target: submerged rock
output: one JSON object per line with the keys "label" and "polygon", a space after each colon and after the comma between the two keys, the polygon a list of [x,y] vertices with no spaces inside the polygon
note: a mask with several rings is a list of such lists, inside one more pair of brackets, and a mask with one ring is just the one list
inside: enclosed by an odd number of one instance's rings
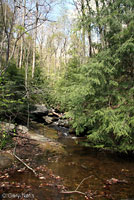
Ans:
{"label": "submerged rock", "polygon": [[7,169],[5,168],[11,167],[14,161],[14,157],[10,154],[6,152],[0,152],[0,170],[3,169]]}
{"label": "submerged rock", "polygon": [[64,148],[64,147],[65,146],[60,143],[52,139],[48,138],[43,135],[37,134],[33,131],[29,131],[27,135],[30,139],[35,140],[35,143],[38,144],[41,150],[44,151],[45,154],[66,154],[66,152]]}

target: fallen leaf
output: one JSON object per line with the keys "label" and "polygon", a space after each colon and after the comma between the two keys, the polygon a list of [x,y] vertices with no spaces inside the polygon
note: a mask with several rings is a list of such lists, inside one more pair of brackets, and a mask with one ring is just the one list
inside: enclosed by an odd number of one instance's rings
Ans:
{"label": "fallen leaf", "polygon": [[114,178],[110,178],[112,179],[106,180],[106,184],[113,185],[111,184],[122,183],[129,183],[125,180],[121,180]]}
{"label": "fallen leaf", "polygon": [[43,180],[41,179],[46,179],[46,178],[42,176],[38,178],[40,179]]}

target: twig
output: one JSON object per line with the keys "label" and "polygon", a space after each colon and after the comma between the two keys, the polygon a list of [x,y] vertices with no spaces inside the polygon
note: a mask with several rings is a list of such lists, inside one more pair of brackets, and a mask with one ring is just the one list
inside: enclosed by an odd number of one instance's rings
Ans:
{"label": "twig", "polygon": [[76,190],[72,191],[63,191],[60,193],[65,194],[71,194],[76,193],[81,194],[85,196],[86,196],[86,194],[80,191],[74,191]]}
{"label": "twig", "polygon": [[75,190],[76,191],[77,191],[84,181],[90,178],[90,176],[85,178],[80,182],[80,183]]}
{"label": "twig", "polygon": [[87,196],[87,194],[80,191],[78,191],[79,187],[81,186],[83,182],[89,178],[90,178],[90,176],[85,178],[84,178],[77,187],[74,191],[63,191],[60,193],[65,194],[71,194],[75,193],[80,194],[86,196]]}
{"label": "twig", "polygon": [[37,174],[34,169],[33,169],[29,166],[21,159],[15,154],[16,148],[16,143],[15,145],[15,149],[14,147],[13,153],[14,157],[18,160],[30,170],[35,174],[36,177],[37,175]]}

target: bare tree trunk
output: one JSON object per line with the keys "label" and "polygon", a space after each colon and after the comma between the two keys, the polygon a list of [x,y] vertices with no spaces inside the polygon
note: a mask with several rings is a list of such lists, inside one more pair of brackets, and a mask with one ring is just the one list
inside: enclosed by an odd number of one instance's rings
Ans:
{"label": "bare tree trunk", "polygon": [[30,44],[27,50],[27,58],[25,68],[25,84],[26,94],[28,90],[28,70],[29,60],[30,48]]}
{"label": "bare tree trunk", "polygon": [[82,36],[83,48],[83,56],[85,59],[86,51],[85,38],[85,28],[83,28],[82,32]]}
{"label": "bare tree trunk", "polygon": [[4,29],[6,40],[7,41],[6,45],[5,60],[5,65],[3,70],[1,70],[0,74],[1,76],[3,72],[8,68],[10,53],[10,49],[12,36],[13,28],[15,20],[15,17],[17,9],[15,2],[16,4],[15,0],[13,6],[13,11],[10,23],[8,29],[7,26],[7,11],[6,4],[3,4],[5,3],[1,0],[0,0],[1,12],[2,21]]}
{"label": "bare tree trunk", "polygon": [[29,118],[30,120],[29,115],[29,93],[28,78],[28,70],[29,62],[30,48],[30,42],[28,42],[28,47],[26,53],[26,57],[25,72],[25,88],[26,92],[27,104],[27,126],[29,129]]}
{"label": "bare tree trunk", "polygon": [[[21,43],[20,54],[19,67],[20,68],[22,68],[22,65],[23,53],[24,39],[24,34],[21,38]],[[26,0],[24,0],[24,5],[23,16],[23,20],[22,25],[25,29],[25,22],[26,8]]]}
{"label": "bare tree trunk", "polygon": [[56,80],[57,72],[57,50],[55,50],[54,55],[54,80]]}
{"label": "bare tree trunk", "polygon": [[50,56],[48,54],[47,59],[47,68],[48,78],[50,75]]}
{"label": "bare tree trunk", "polygon": [[10,32],[9,35],[6,27],[7,19],[7,12],[6,3],[5,6],[1,0],[1,8],[3,21],[5,32],[7,39],[7,43],[6,58],[6,63],[7,63],[9,58],[10,44]]}
{"label": "bare tree trunk", "polygon": [[38,18],[38,0],[36,0],[36,13],[35,26],[34,40],[33,51],[33,58],[32,71],[32,78],[34,78],[35,69],[36,55],[36,46],[37,32]]}
{"label": "bare tree trunk", "polygon": [[66,66],[67,62],[67,51],[66,53],[67,49],[66,51],[67,42],[67,38],[65,38],[64,45],[64,62]]}
{"label": "bare tree trunk", "polygon": [[34,78],[35,68],[36,52],[36,34],[37,36],[36,32],[37,32],[35,28],[35,34],[33,48],[33,57],[32,70],[32,78]]}
{"label": "bare tree trunk", "polygon": [[[85,58],[86,52],[85,38],[85,27],[83,27],[82,32],[82,38],[83,52],[83,60]],[[83,17],[82,21],[84,21],[85,11],[85,9],[84,0],[81,0],[81,5],[82,19]]]}
{"label": "bare tree trunk", "polygon": [[22,66],[22,61],[23,49],[23,38],[21,38],[21,44],[20,53],[19,66],[20,70]]}

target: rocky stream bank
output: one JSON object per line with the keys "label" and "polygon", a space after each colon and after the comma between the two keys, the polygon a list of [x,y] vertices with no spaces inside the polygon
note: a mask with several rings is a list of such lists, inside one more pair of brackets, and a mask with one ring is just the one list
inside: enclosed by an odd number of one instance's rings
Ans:
{"label": "rocky stream bank", "polygon": [[[37,145],[41,150],[41,151],[46,153],[47,154],[65,154],[64,146],[60,143],[55,140],[56,139],[60,136],[64,135],[64,137],[68,135],[70,131],[69,128],[69,124],[67,119],[63,119],[63,115],[62,113],[58,113],[53,109],[47,109],[45,105],[38,105],[38,104],[34,106],[34,110],[30,113],[31,117],[30,126],[29,128],[23,125],[18,125],[11,123],[4,122],[0,122],[1,132],[2,133],[10,134],[10,135],[13,139],[13,143],[21,143],[21,141],[26,140]],[[12,155],[10,151],[10,154],[7,150],[13,150],[11,147],[10,148],[5,151],[1,151],[0,154],[0,169],[3,169],[8,167],[12,165],[14,161],[14,157]],[[53,127],[55,130],[56,135],[47,135],[47,129],[46,131],[46,135],[44,135],[44,128],[44,124],[48,126]],[[43,131],[39,132],[39,130],[43,130]],[[55,138],[56,136],[57,134],[57,138]],[[24,150],[25,152],[25,148],[24,146]]]}
{"label": "rocky stream bank", "polygon": [[[42,109],[42,106],[38,106],[37,107],[37,112],[33,111],[32,115],[32,119],[30,122],[30,126],[28,129],[26,126],[13,124],[11,123],[1,122],[1,134],[9,134],[12,138],[11,143],[4,148],[4,149],[0,151],[0,199],[9,199],[8,194],[14,195],[10,199],[26,199],[26,196],[31,198],[27,199],[36,199],[35,194],[32,193],[33,189],[35,192],[37,187],[42,188],[48,188],[49,192],[51,190],[55,191],[55,194],[59,194],[61,190],[64,190],[64,187],[62,183],[62,179],[54,174],[44,163],[49,161],[47,160],[55,160],[60,159],[58,158],[67,154],[63,144],[59,143],[57,139],[63,134],[59,134],[59,131],[52,129],[52,132],[49,127],[44,125],[45,124],[54,126],[52,120],[50,123],[50,116],[46,115],[46,113],[50,113]],[[42,118],[47,118],[41,123],[35,121],[44,119]],[[57,118],[53,115],[51,115],[51,120],[53,117]],[[32,179],[27,177],[32,175]],[[31,182],[27,181],[30,179]],[[40,112],[39,107],[41,108]],[[24,176],[21,178],[19,177]]]}

